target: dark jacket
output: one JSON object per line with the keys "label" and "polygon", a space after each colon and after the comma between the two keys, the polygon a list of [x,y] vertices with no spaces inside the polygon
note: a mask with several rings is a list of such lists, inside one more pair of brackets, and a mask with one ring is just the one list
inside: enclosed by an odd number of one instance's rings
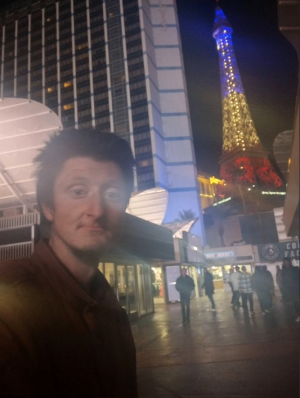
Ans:
{"label": "dark jacket", "polygon": [[266,271],[261,270],[259,271],[255,271],[251,278],[251,281],[252,289],[258,293],[258,294],[263,293],[269,292],[274,289],[273,279],[271,274],[271,279],[270,277]]}
{"label": "dark jacket", "polygon": [[181,295],[186,296],[190,296],[191,292],[194,290],[195,286],[193,279],[187,275],[183,276],[181,276],[177,278],[175,287],[176,289],[180,294]]}
{"label": "dark jacket", "polygon": [[287,301],[288,300],[292,300],[298,298],[299,298],[299,267],[289,266],[291,267],[286,267],[282,269],[282,286],[285,292]]}
{"label": "dark jacket", "polygon": [[118,398],[137,397],[135,348],[127,315],[120,306],[111,288],[99,271],[92,282],[90,295],[82,288],[44,242],[39,242],[36,247],[34,257],[0,264],[0,395],[12,397],[46,398],[61,397],[69,398],[94,397]]}
{"label": "dark jacket", "polygon": [[204,273],[204,281],[203,286],[205,289],[205,293],[206,295],[210,295],[214,294],[214,289],[213,278],[212,274],[207,271],[208,272]]}

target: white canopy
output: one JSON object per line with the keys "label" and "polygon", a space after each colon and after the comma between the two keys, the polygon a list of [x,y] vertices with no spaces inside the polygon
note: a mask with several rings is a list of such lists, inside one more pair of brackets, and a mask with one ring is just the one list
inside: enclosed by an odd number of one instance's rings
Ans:
{"label": "white canopy", "polygon": [[39,149],[43,147],[45,142],[52,133],[62,129],[62,125],[59,117],[47,107],[38,102],[26,99],[14,98],[5,98],[0,100],[0,210],[11,208],[24,205],[30,208],[36,202],[35,189],[35,184],[33,160],[37,154]]}

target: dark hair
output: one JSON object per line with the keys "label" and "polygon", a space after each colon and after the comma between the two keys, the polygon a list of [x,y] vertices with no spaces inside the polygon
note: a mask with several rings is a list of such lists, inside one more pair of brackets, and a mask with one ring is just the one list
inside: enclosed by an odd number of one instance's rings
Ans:
{"label": "dark hair", "polygon": [[291,258],[285,257],[281,260],[284,261],[288,261],[290,265],[292,265],[292,261]]}
{"label": "dark hair", "polygon": [[262,266],[256,265],[255,268],[255,272],[260,272],[262,270],[261,267]]}
{"label": "dark hair", "polygon": [[37,176],[37,201],[42,214],[41,204],[45,204],[51,208],[53,205],[53,193],[54,183],[65,162],[70,158],[83,157],[90,157],[97,161],[110,161],[116,163],[121,170],[126,183],[128,202],[133,189],[133,170],[135,163],[130,146],[127,142],[113,133],[105,133],[95,129],[83,129],[79,130],[73,129],[68,129],[52,135],[49,140],[34,160],[37,165],[36,178]]}

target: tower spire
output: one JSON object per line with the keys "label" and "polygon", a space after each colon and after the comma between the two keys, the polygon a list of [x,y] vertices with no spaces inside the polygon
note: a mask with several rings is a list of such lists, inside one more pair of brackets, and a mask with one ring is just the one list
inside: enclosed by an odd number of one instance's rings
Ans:
{"label": "tower spire", "polygon": [[221,177],[230,182],[236,182],[236,177],[241,182],[251,184],[258,182],[268,186],[279,187],[282,183],[280,179],[273,169],[262,146],[253,123],[246,99],[232,43],[232,34],[233,30],[224,13],[217,3],[214,24],[213,36],[216,41],[219,57],[220,74],[222,94],[223,122],[223,145],[222,156],[220,160],[221,168]]}

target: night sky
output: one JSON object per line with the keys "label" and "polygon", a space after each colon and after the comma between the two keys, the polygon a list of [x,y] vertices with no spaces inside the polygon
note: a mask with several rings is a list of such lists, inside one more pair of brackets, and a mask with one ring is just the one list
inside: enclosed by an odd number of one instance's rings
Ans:
{"label": "night sky", "polygon": [[[272,151],[272,143],[279,132],[292,129],[298,80],[298,61],[296,52],[292,46],[279,31],[277,16],[277,0],[220,0],[219,4],[233,28],[233,45],[246,96],[254,124],[263,145],[268,152]],[[217,49],[212,34],[214,21],[215,5],[215,0],[177,0],[178,13],[180,26],[191,117],[198,171],[211,174],[218,175],[219,171],[218,161],[221,155],[222,147],[222,111]]]}

